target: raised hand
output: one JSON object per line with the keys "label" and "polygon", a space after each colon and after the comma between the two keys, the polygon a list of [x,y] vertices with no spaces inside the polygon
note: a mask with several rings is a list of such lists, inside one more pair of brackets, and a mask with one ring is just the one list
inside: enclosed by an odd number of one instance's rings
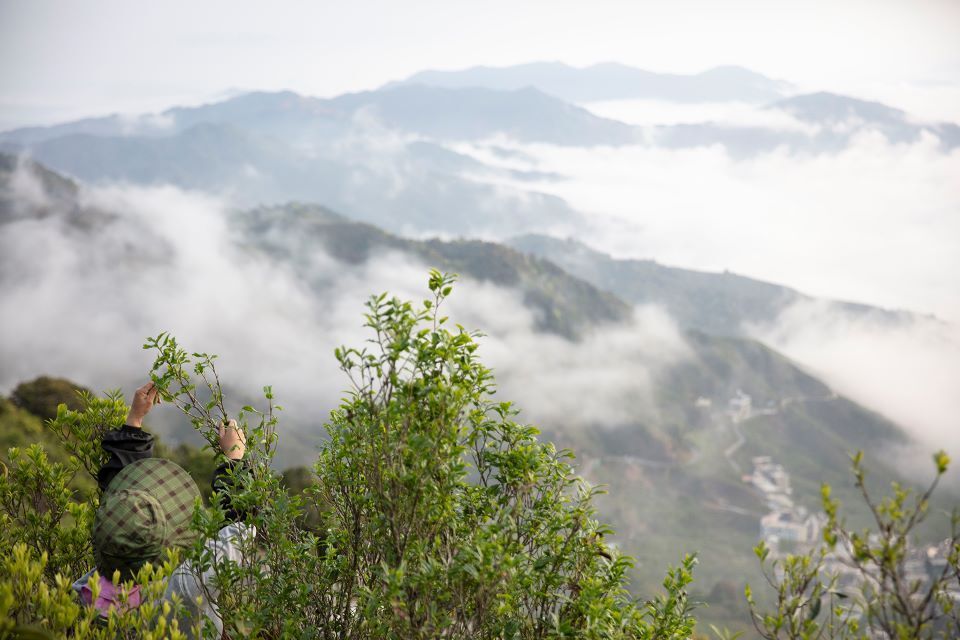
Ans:
{"label": "raised hand", "polygon": [[135,390],[131,403],[131,407],[126,420],[127,425],[139,428],[142,426],[142,420],[155,404],[159,402],[158,390],[153,382],[149,382]]}
{"label": "raised hand", "polygon": [[218,431],[220,448],[227,457],[234,460],[238,460],[243,457],[245,450],[245,435],[242,429],[238,425],[236,420],[229,420],[228,422],[219,426]]}

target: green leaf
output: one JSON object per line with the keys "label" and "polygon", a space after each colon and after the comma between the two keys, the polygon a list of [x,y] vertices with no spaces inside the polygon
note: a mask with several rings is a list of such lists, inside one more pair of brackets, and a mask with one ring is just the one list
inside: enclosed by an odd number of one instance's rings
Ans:
{"label": "green leaf", "polygon": [[941,450],[934,454],[934,460],[938,474],[942,474],[947,471],[950,463],[950,458],[945,451]]}

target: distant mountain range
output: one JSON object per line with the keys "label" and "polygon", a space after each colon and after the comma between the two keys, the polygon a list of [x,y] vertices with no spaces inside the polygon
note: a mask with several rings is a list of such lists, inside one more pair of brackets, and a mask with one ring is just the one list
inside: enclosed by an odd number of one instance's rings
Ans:
{"label": "distant mountain range", "polygon": [[[960,145],[960,127],[951,123],[918,123],[902,111],[881,104],[829,93],[786,96],[781,83],[737,67],[721,67],[693,76],[657,74],[612,64],[576,69],[559,64],[539,63],[501,68],[479,68],[456,72],[426,72],[380,89],[325,99],[303,96],[290,92],[253,92],[199,107],[173,108],[159,114],[130,117],[115,115],[46,127],[28,127],[0,133],[0,148],[10,152],[26,152],[54,167],[87,180],[121,178],[138,180],[151,171],[151,158],[163,166],[165,154],[184,145],[184,137],[198,138],[192,147],[187,144],[182,153],[209,155],[212,161],[223,165],[223,155],[252,168],[249,152],[271,159],[273,154],[287,155],[294,164],[317,158],[343,163],[346,149],[365,141],[369,152],[381,154],[398,146],[389,136],[424,139],[437,143],[482,141],[500,136],[517,141],[573,146],[648,144],[677,148],[723,145],[736,155],[752,155],[781,147],[806,152],[833,152],[843,149],[855,134],[876,130],[893,143],[914,142],[923,134],[935,137],[946,150]],[[580,100],[570,93],[590,93],[596,87],[620,88],[625,95],[646,86],[650,97],[692,101],[712,101],[749,95],[758,108],[786,113],[807,127],[773,127],[758,117],[758,124],[707,122],[641,128],[598,116],[569,102]],[[136,157],[140,168],[119,167],[117,157],[129,152]],[[288,189],[286,197],[300,197],[295,186],[282,179],[276,190]],[[158,140],[175,140],[164,147]]]}
{"label": "distant mountain range", "polygon": [[[780,146],[819,152],[841,150],[854,134],[875,129],[895,143],[916,141],[923,132],[935,137],[948,149],[960,145],[960,127],[951,123],[919,123],[900,110],[882,104],[825,92],[795,96],[765,104],[764,109],[783,112],[812,127],[809,131],[778,129],[759,123],[755,126],[714,122],[660,126],[651,131],[599,116],[529,86],[517,89],[499,90],[482,87],[451,87],[408,84],[325,99],[306,97],[290,92],[244,94],[221,102],[195,107],[170,109],[160,114],[131,117],[115,115],[44,127],[28,127],[0,133],[0,144],[8,151],[26,150],[55,164],[56,149],[78,143],[95,144],[98,139],[161,139],[208,131],[204,126],[262,137],[298,152],[317,152],[356,135],[370,137],[390,132],[442,141],[475,141],[501,136],[521,142],[535,142],[571,146],[658,144],[670,147],[693,147],[722,143],[736,153],[759,153]],[[217,142],[224,142],[227,134],[221,133]]]}
{"label": "distant mountain range", "polygon": [[[211,123],[192,122],[183,129],[174,126],[170,135],[95,135],[88,133],[68,133],[23,146],[12,143],[0,143],[0,148],[25,154],[63,172],[90,183],[123,182],[138,184],[169,184],[216,193],[243,207],[286,200],[322,201],[354,217],[403,233],[489,234],[493,228],[516,233],[557,225],[573,228],[581,218],[563,200],[550,195],[503,186],[494,186],[468,176],[495,176],[503,172],[431,142],[398,140],[383,143],[372,137],[351,138],[347,135],[303,150],[278,137],[220,121]],[[277,123],[262,117],[260,127],[280,129],[284,116],[273,111]],[[525,180],[523,173],[509,172],[509,176]],[[295,144],[307,144],[306,137]]]}
{"label": "distant mountain range", "polygon": [[571,102],[585,102],[630,99],[654,99],[678,102],[718,102],[737,101],[760,104],[768,103],[791,93],[791,86],[786,82],[775,80],[741,67],[721,66],[696,74],[676,74],[656,73],[617,63],[604,63],[578,68],[557,62],[539,62],[503,67],[477,67],[453,71],[421,71],[402,81],[387,84],[386,88],[416,84],[448,88],[479,87],[501,91],[508,91],[534,87],[546,93]]}
{"label": "distant mountain range", "polygon": [[[525,233],[577,234],[585,219],[560,198],[523,186],[531,181],[562,180],[564,176],[496,167],[464,153],[457,143],[480,144],[495,152],[497,137],[520,142],[586,147],[635,144],[682,148],[722,145],[734,156],[744,157],[779,149],[808,153],[840,152],[858,134],[874,131],[895,143],[912,142],[929,135],[945,150],[960,146],[960,128],[953,124],[918,124],[901,111],[883,105],[827,93],[788,97],[762,107],[788,114],[804,127],[785,129],[718,122],[642,127],[603,118],[537,89],[405,84],[323,100],[289,92],[244,94],[220,102],[137,117],[107,116],[47,127],[22,128],[0,134],[0,151],[29,156],[60,172],[91,183],[168,184],[215,193],[242,207],[291,201],[321,202],[349,216],[404,235],[444,234],[504,238]],[[509,86],[516,79],[554,68],[554,80],[576,88],[578,81],[569,79],[622,68],[605,66],[584,70],[534,65],[477,71],[492,86]],[[751,72],[724,68],[690,78],[721,78],[728,74],[760,82]],[[466,82],[473,74],[442,76],[447,84]]]}
{"label": "distant mountain range", "polygon": [[180,134],[199,125],[220,125],[277,139],[295,147],[310,148],[333,141],[359,129],[377,127],[444,140],[471,140],[503,135],[522,141],[581,146],[634,143],[636,132],[629,125],[601,117],[530,87],[507,91],[473,87],[451,88],[412,85],[344,95],[330,99],[312,98],[285,91],[276,93],[256,92],[241,95],[222,102],[196,107],[170,109],[159,115],[129,118],[116,115],[82,120],[50,127],[29,127],[0,134],[0,143],[29,146],[77,134],[101,137],[167,137]]}
{"label": "distant mountain range", "polygon": [[878,132],[891,143],[915,143],[928,134],[945,152],[960,146],[960,126],[953,123],[919,123],[901,110],[877,103],[826,92],[819,92],[786,98],[763,107],[769,111],[780,111],[809,126],[806,130],[787,129],[759,125],[755,126],[707,122],[656,127],[652,137],[653,143],[672,148],[693,148],[719,144],[736,156],[749,156],[781,148],[797,152],[822,153],[843,151],[857,134]]}

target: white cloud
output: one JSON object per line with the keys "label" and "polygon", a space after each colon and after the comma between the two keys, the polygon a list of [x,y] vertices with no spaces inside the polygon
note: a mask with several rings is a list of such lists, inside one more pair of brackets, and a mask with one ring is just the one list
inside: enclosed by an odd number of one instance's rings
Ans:
{"label": "white cloud", "polygon": [[[880,412],[906,429],[918,442],[923,453],[918,476],[929,479],[932,469],[928,453],[944,447],[956,457],[960,453],[957,436],[960,428],[960,328],[930,319],[919,319],[909,324],[892,324],[871,316],[852,317],[825,303],[812,301],[799,303],[785,310],[779,318],[768,326],[750,328],[753,335],[807,366],[840,393]],[[918,467],[913,454],[901,461],[899,455],[892,460],[905,462],[905,470],[912,471]]]}
{"label": "white cloud", "polygon": [[[567,180],[538,182],[527,186],[562,197],[590,216],[590,226],[580,238],[616,256],[654,258],[665,264],[715,271],[727,269],[766,280],[788,284],[814,295],[933,313],[947,319],[960,319],[960,149],[945,154],[931,136],[912,144],[890,144],[879,134],[865,134],[855,138],[847,149],[834,154],[795,154],[782,150],[735,161],[721,147],[669,150],[643,146],[583,149],[542,145],[512,145],[536,159],[524,166],[567,176]],[[468,150],[488,163],[504,162],[481,144]],[[522,157],[511,160],[511,168],[524,168]],[[502,139],[496,145],[511,145]]]}
{"label": "white cloud", "polygon": [[616,256],[654,258],[664,264],[716,271],[728,269],[764,280],[787,284],[813,295],[935,313],[948,322],[921,319],[909,327],[887,325],[869,317],[854,320],[823,302],[793,307],[768,327],[751,327],[751,334],[803,364],[844,395],[891,418],[918,439],[921,456],[899,452],[895,459],[912,461],[905,470],[929,477],[928,451],[940,447],[956,448],[960,391],[960,261],[960,152],[944,153],[930,137],[911,145],[892,145],[876,134],[856,138],[848,149],[835,154],[809,155],[780,151],[735,161],[720,147],[672,151],[648,147],[576,149],[495,141],[523,152],[506,161],[483,145],[458,147],[485,161],[564,174],[567,181],[537,183],[536,188],[559,195],[590,215],[591,225],[577,237]]}
{"label": "white cloud", "polygon": [[[851,86],[845,83],[834,83],[832,91],[858,97],[868,100],[877,101],[904,110],[910,119],[916,123],[945,122],[960,123],[960,86],[955,82],[892,82],[888,79],[883,82],[877,82]],[[820,87],[821,91],[827,87]]]}
{"label": "white cloud", "polygon": [[669,367],[690,357],[692,353],[673,321],[660,308],[648,307],[638,309],[630,322],[596,329],[576,342],[537,330],[533,314],[522,304],[520,293],[485,284],[467,283],[451,302],[454,316],[469,326],[479,327],[488,335],[481,340],[480,354],[485,363],[493,368],[504,398],[517,401],[524,420],[552,428],[619,426],[657,419],[653,389],[658,376]]}
{"label": "white cloud", "polygon": [[[0,285],[7,312],[0,317],[0,390],[41,374],[65,376],[100,390],[123,385],[128,393],[147,373],[153,356],[139,349],[145,337],[169,330],[189,349],[218,353],[221,376],[233,389],[237,406],[258,397],[261,385],[272,384],[286,410],[284,422],[306,431],[306,442],[319,440],[327,411],[336,404],[347,384],[331,353],[340,344],[361,346],[368,336],[363,328],[363,304],[369,295],[383,292],[418,301],[426,296],[427,266],[401,253],[384,253],[358,267],[348,267],[328,256],[322,247],[309,247],[297,274],[238,242],[228,222],[229,212],[218,198],[171,188],[112,187],[82,189],[82,200],[88,210],[112,212],[117,216],[91,233],[68,221],[69,212],[41,219],[25,218],[5,225],[0,241]],[[535,316],[516,291],[468,280],[461,283],[449,303],[451,319],[489,334],[481,342],[481,358],[496,369],[504,399],[518,399],[526,420],[570,426],[616,422],[651,414],[650,383],[660,368],[686,356],[682,337],[662,313],[642,309],[632,323],[593,334],[576,343],[538,331]],[[28,178],[19,176],[13,181],[21,197],[32,198],[33,206],[51,206]],[[284,463],[310,461],[310,447],[281,450]]]}

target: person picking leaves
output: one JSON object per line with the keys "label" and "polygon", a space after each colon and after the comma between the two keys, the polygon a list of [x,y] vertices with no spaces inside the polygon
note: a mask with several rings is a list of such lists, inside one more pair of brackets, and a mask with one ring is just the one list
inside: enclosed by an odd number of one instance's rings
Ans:
{"label": "person picking leaves", "polygon": [[[154,457],[154,436],[142,428],[143,419],[159,401],[159,390],[151,381],[135,391],[125,425],[121,429],[106,431],[101,446],[109,457],[97,475],[101,497],[92,532],[95,567],[72,584],[83,603],[96,607],[105,618],[112,607],[129,608],[140,606],[139,587],[134,587],[124,602],[112,578],[117,571],[121,581],[131,580],[145,563],[160,563],[167,548],[188,548],[195,542],[197,534],[190,525],[195,505],[200,497],[199,488],[187,471],[172,461]],[[245,454],[245,435],[235,420],[219,426],[219,447],[226,459],[217,467],[211,486],[228,518],[216,537],[205,544],[218,560],[242,561],[241,542],[256,534],[255,528],[244,524],[245,514],[231,504],[228,491]],[[222,633],[222,621],[215,604],[217,593],[210,571],[200,572],[187,561],[178,566],[168,581],[163,600],[179,599],[186,611],[179,627],[189,635],[190,623],[204,616]],[[99,595],[94,601],[89,579],[96,571],[99,575]]]}

